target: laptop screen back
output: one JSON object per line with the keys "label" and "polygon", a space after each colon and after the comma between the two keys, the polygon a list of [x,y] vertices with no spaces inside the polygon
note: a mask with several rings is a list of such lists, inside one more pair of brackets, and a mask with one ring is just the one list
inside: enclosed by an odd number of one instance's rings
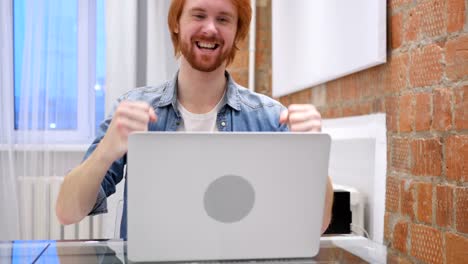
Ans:
{"label": "laptop screen back", "polygon": [[301,258],[313,257],[318,252],[324,205],[330,145],[330,138],[327,134],[279,133],[187,133],[147,132],[132,134],[129,140],[128,164],[128,258],[133,261],[184,261]]}

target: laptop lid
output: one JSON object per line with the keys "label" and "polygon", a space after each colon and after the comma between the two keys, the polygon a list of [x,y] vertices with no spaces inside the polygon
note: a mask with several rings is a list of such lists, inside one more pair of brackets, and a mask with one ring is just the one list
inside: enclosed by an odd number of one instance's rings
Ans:
{"label": "laptop lid", "polygon": [[330,146],[330,138],[327,134],[295,133],[189,133],[145,132],[130,135],[127,161],[128,181],[128,258],[133,261],[182,261],[305,258],[313,257],[318,253],[324,206]]}

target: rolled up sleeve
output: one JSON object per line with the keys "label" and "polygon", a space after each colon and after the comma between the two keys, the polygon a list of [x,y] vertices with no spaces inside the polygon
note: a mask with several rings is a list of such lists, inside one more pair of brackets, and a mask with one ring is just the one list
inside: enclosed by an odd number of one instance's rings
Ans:
{"label": "rolled up sleeve", "polygon": [[[102,182],[93,208],[88,215],[94,215],[103,213],[107,213],[107,197],[115,193],[116,189],[116,185],[121,181],[124,176],[124,168],[126,161],[126,156],[125,156],[115,161],[108,170]],[[87,151],[83,159],[86,160],[94,151],[104,136],[106,132],[111,121],[112,115],[109,115],[100,125],[98,130],[96,139],[93,142]]]}

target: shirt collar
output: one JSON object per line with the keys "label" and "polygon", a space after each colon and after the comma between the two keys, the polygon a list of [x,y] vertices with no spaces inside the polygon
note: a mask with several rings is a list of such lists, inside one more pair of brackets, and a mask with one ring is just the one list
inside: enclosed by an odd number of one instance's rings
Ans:
{"label": "shirt collar", "polygon": [[[228,105],[235,110],[240,111],[240,102],[239,89],[237,85],[233,80],[230,74],[226,70],[225,74],[227,81],[227,90],[222,102],[221,109],[224,105]],[[166,82],[165,86],[163,89],[163,93],[159,102],[158,107],[162,107],[166,106],[170,104],[177,110],[177,96],[178,76],[179,72],[178,71],[170,81]]]}

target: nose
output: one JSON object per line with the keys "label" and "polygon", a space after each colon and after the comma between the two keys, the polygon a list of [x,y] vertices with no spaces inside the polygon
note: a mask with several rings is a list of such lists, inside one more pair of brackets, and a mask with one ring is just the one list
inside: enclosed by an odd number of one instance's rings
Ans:
{"label": "nose", "polygon": [[214,19],[207,19],[205,24],[203,28],[203,34],[209,36],[216,35],[217,31],[217,28]]}

